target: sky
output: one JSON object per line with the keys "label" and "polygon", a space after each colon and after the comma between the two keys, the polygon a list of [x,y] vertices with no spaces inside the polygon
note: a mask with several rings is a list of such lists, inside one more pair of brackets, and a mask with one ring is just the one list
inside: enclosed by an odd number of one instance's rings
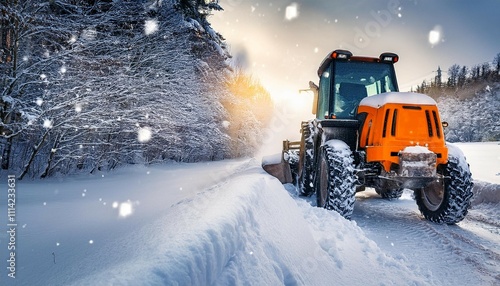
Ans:
{"label": "sky", "polygon": [[401,91],[409,91],[411,87],[433,78],[439,65],[444,72],[453,64],[470,66],[492,61],[496,54],[500,53],[500,0],[482,0],[478,1],[462,0],[366,0],[362,1],[344,0],[299,0],[295,1],[281,0],[272,1],[240,0],[219,0],[224,12],[215,12],[209,19],[213,27],[225,37],[235,62],[261,82],[271,93],[274,98],[288,97],[292,94],[297,94],[299,89],[307,88],[310,79],[318,83],[317,68],[330,51],[341,48],[350,50],[353,54],[378,57],[382,52],[396,52],[400,57],[400,61],[395,65]]}

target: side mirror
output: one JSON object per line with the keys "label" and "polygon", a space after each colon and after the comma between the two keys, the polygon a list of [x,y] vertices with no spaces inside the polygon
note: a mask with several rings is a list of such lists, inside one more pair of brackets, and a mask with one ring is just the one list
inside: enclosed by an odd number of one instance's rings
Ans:
{"label": "side mirror", "polygon": [[444,122],[446,121],[442,122],[442,124],[443,128],[447,128],[449,126],[448,122]]}

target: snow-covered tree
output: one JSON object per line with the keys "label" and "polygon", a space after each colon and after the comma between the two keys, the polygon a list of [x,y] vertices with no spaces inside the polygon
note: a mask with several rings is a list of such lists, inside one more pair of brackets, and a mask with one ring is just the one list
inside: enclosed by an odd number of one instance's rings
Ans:
{"label": "snow-covered tree", "polygon": [[486,62],[481,65],[481,78],[484,79],[488,79],[489,76],[491,72],[491,68],[490,64]]}
{"label": "snow-covered tree", "polygon": [[493,61],[494,69],[495,67],[496,76],[499,76],[500,74],[500,53],[499,53],[494,57]]}
{"label": "snow-covered tree", "polygon": [[26,141],[19,137],[33,133],[33,124],[36,120],[38,112],[35,103],[42,93],[43,86],[47,83],[46,74],[41,71],[49,69],[60,60],[59,52],[64,53],[61,38],[64,31],[58,30],[48,15],[43,13],[44,3],[40,1],[3,1],[0,7],[2,25],[0,29],[2,36],[1,44],[2,58],[0,65],[0,90],[1,94],[0,101],[1,132],[0,137],[0,144],[2,148],[2,169],[8,169],[14,157],[19,158],[18,153],[14,156],[12,150],[13,140]]}
{"label": "snow-covered tree", "polygon": [[436,87],[441,88],[442,86],[442,71],[439,65],[438,68],[436,72],[435,83]]}
{"label": "snow-covered tree", "polygon": [[443,96],[438,100],[438,104],[441,115],[441,119],[449,123],[449,127],[445,129],[446,139],[451,142],[491,141],[496,141],[500,140],[500,126],[497,119],[500,115],[500,83],[495,83],[479,91],[471,96]]}
{"label": "snow-covered tree", "polygon": [[466,66],[462,66],[460,69],[459,73],[457,75],[456,85],[459,87],[463,87],[465,84],[467,79],[468,69]]}
{"label": "snow-covered tree", "polygon": [[[231,139],[227,132],[227,122],[232,122],[231,114],[221,103],[236,97],[228,89],[225,82],[233,73],[225,61],[229,57],[221,35],[211,28],[204,13],[188,16],[174,7],[177,3],[158,1],[36,1],[14,1],[2,6],[2,11],[8,11],[9,18],[3,18],[19,35],[16,53],[8,51],[8,55],[15,55],[23,61],[5,60],[1,63],[2,74],[1,137],[4,168],[19,173],[21,178],[27,175],[44,177],[57,173],[66,173],[82,170],[91,171],[109,169],[128,163],[149,163],[167,160],[186,161],[215,160],[229,157],[239,143],[244,150],[256,147],[246,141]],[[216,2],[204,3],[214,10]],[[258,136],[258,128],[252,126],[251,130]],[[253,114],[244,114],[253,123]],[[6,28],[2,25],[2,36]]]}
{"label": "snow-covered tree", "polygon": [[458,79],[458,76],[460,72],[460,66],[456,64],[453,64],[448,70],[448,84],[447,82],[448,87],[456,87]]}

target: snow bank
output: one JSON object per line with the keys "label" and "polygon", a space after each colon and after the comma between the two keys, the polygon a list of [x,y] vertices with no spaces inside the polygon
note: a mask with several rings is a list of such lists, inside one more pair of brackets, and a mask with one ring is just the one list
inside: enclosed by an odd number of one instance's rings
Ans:
{"label": "snow bank", "polygon": [[496,204],[500,203],[500,185],[484,182],[479,182],[474,183],[473,191],[474,195],[471,202],[472,206],[475,206],[481,204]]}
{"label": "snow bank", "polygon": [[282,154],[278,153],[279,154],[276,154],[265,156],[262,158],[262,166],[276,164],[280,164],[282,160]]}
{"label": "snow bank", "polygon": [[354,222],[347,221],[336,213],[312,207],[302,199],[294,200],[277,180],[269,176],[259,167],[255,166],[224,183],[216,186],[176,205],[174,211],[140,230],[134,241],[138,241],[133,260],[121,262],[111,267],[105,267],[100,273],[82,280],[75,284],[180,285],[332,285],[372,284],[401,285],[417,285],[431,283],[423,278],[418,277],[414,270],[407,267],[404,260],[391,257],[383,253],[373,241],[369,240]]}
{"label": "snow bank", "polygon": [[[279,181],[264,172],[256,160],[241,162],[223,162],[206,164],[177,164],[166,167],[124,169],[123,171],[90,178],[74,178],[68,181],[19,182],[20,195],[19,219],[23,226],[19,231],[19,274],[15,282],[21,285],[298,285],[422,285],[436,284],[431,275],[413,267],[404,255],[390,255],[383,251],[352,221],[347,221],[336,213],[312,206],[302,198],[295,197],[295,190],[287,192]],[[119,209],[112,208],[113,202],[131,202],[134,211],[127,217],[119,216]],[[0,285],[9,284],[5,276],[0,278]],[[0,239],[5,242],[5,232]]]}
{"label": "snow bank", "polygon": [[[84,284],[173,285],[279,285],[284,284],[315,285],[328,283],[328,277],[321,273],[328,273],[328,263],[320,265],[312,272],[304,268],[303,258],[313,255],[314,240],[308,229],[308,225],[293,201],[277,180],[265,174],[263,170],[258,166],[244,172],[236,178],[198,194],[195,198],[180,202],[170,214],[141,229],[134,240],[140,243],[133,260],[123,262],[109,268],[105,268],[95,276],[81,280],[77,284]],[[326,259],[327,254],[319,254]]]}

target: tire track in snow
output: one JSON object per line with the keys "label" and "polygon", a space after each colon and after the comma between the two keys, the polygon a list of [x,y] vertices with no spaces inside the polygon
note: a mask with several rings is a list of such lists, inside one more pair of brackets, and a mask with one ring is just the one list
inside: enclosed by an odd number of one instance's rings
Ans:
{"label": "tire track in snow", "polygon": [[369,191],[358,195],[353,218],[372,240],[377,242],[381,248],[396,257],[401,256],[420,269],[432,273],[432,276],[446,285],[455,285],[467,283],[476,284],[481,280],[483,285],[498,285],[500,281],[500,274],[498,263],[500,256],[499,246],[500,236],[493,233],[489,236],[479,235],[474,228],[470,227],[471,222],[467,219],[455,226],[441,225],[434,224],[422,219],[414,200],[410,200],[411,194],[406,192],[402,200],[390,201],[380,199],[374,192]]}

